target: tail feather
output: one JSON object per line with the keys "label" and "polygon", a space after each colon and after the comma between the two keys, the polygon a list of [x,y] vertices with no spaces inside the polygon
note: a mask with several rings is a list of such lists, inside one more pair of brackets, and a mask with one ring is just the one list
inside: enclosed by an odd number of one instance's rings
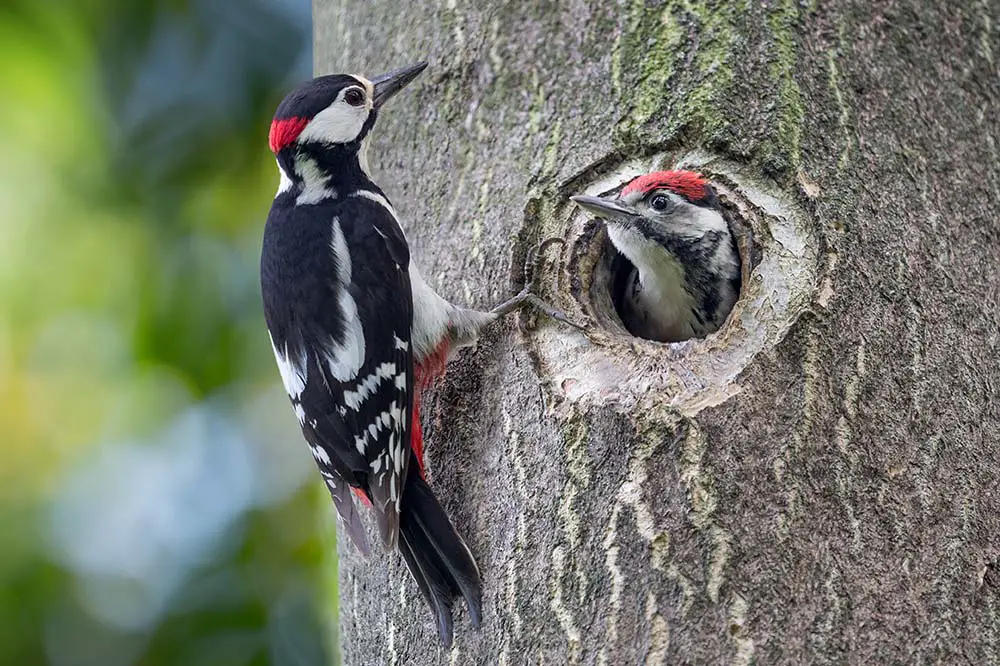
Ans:
{"label": "tail feather", "polygon": [[452,633],[451,607],[453,598],[461,596],[465,599],[473,625],[479,627],[482,615],[482,587],[479,570],[469,549],[452,525],[446,514],[415,465],[410,465],[403,495],[399,548],[406,564],[431,608],[437,614],[439,634],[446,645],[451,645]]}
{"label": "tail feather", "polygon": [[326,477],[326,484],[339,514],[348,534],[360,552],[367,556],[369,552],[369,547],[364,528],[361,518],[352,499],[352,488],[346,482],[337,480],[331,477]]}
{"label": "tail feather", "polygon": [[435,615],[441,640],[447,646],[451,645],[453,637],[453,624],[451,612],[453,594],[447,581],[439,570],[427,561],[416,554],[420,546],[411,545],[408,537],[404,532],[398,542],[398,548],[410,572]]}

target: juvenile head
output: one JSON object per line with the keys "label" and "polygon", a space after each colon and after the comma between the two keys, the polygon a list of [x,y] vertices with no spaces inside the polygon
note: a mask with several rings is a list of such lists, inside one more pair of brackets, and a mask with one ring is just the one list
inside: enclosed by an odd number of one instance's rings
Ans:
{"label": "juvenile head", "polygon": [[738,297],[740,286],[740,261],[738,250],[713,188],[702,175],[688,171],[659,171],[635,178],[616,195],[606,197],[576,196],[572,200],[589,212],[605,220],[610,241],[631,266],[612,285],[612,298],[626,328],[636,336],[664,342],[675,342],[712,333],[722,325]]}
{"label": "juvenile head", "polygon": [[572,200],[589,212],[606,220],[610,227],[629,228],[642,226],[662,234],[686,236],[701,235],[708,231],[726,231],[725,221],[718,212],[718,200],[712,187],[704,177],[694,172],[686,171],[660,171],[638,177],[628,183],[618,195],[608,197],[574,196]]}

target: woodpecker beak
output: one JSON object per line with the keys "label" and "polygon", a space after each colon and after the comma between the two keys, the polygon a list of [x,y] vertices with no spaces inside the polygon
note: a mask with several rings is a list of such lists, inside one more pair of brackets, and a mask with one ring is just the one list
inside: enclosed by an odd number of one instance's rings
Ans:
{"label": "woodpecker beak", "polygon": [[427,62],[421,62],[414,65],[395,70],[371,79],[374,91],[373,96],[373,105],[375,109],[379,108],[389,99],[401,90],[421,73],[427,66]]}
{"label": "woodpecker beak", "polygon": [[572,196],[571,200],[585,210],[601,218],[610,219],[628,220],[640,216],[635,210],[614,200],[599,197],[587,196]]}

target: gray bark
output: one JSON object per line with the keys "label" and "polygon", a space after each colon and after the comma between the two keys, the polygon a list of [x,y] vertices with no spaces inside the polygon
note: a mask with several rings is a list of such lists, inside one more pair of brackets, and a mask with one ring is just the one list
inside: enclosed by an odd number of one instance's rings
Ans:
{"label": "gray bark", "polygon": [[[565,235],[570,245],[545,265],[544,296],[593,328],[587,336],[529,314],[504,325],[457,359],[424,408],[431,483],[481,565],[485,583],[485,619],[478,632],[457,609],[455,646],[440,647],[429,612],[396,554],[376,553],[367,561],[340,541],[340,639],[346,664],[611,664],[1000,663],[1000,408],[996,399],[1000,305],[1000,7],[995,0],[950,4],[931,0],[714,2],[667,0],[443,3],[315,0],[316,72],[360,71],[372,74],[427,57],[431,69],[382,113],[370,157],[377,177],[403,216],[415,259],[442,293],[456,302],[486,308],[517,288],[525,249],[548,235]],[[759,262],[727,327],[707,340],[664,346],[628,337],[609,315],[601,280],[602,235],[566,203],[568,195],[609,189],[644,169],[682,163],[708,172],[752,230]]]}

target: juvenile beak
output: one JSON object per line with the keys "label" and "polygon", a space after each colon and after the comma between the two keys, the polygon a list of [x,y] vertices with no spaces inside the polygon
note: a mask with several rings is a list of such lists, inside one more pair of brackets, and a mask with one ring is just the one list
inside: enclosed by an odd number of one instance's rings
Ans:
{"label": "juvenile beak", "polygon": [[635,210],[614,200],[598,197],[582,196],[571,196],[571,200],[585,210],[601,218],[627,220],[639,216]]}
{"label": "juvenile beak", "polygon": [[379,108],[389,99],[402,89],[420,74],[427,66],[427,62],[421,62],[416,64],[389,72],[371,79],[374,91],[373,96],[373,105],[375,109]]}

